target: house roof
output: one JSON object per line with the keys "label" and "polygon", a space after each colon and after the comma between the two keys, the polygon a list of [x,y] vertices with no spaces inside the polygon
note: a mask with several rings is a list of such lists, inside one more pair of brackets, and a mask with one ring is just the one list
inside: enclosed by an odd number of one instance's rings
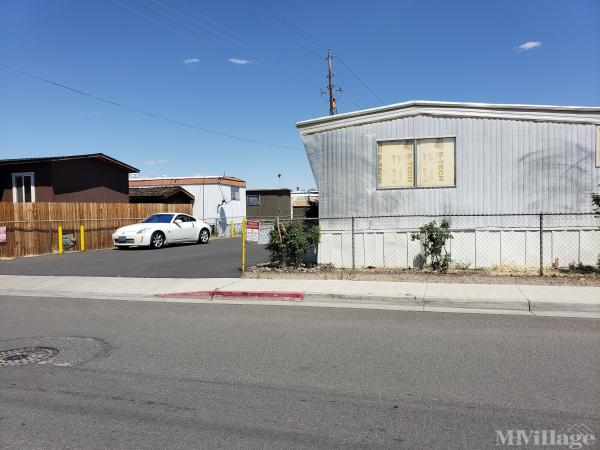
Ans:
{"label": "house roof", "polygon": [[129,187],[129,197],[153,197],[166,199],[171,197],[177,194],[181,193],[187,196],[191,199],[195,199],[194,195],[189,192],[180,186],[166,186],[162,187]]}
{"label": "house roof", "polygon": [[373,108],[324,117],[298,122],[296,125],[303,135],[326,131],[333,129],[410,116],[419,115],[454,117],[468,117],[509,119],[592,124],[600,124],[600,107],[539,105],[513,104],[500,104],[415,100]]}
{"label": "house roof", "polygon": [[129,180],[129,187],[154,186],[175,186],[179,185],[183,186],[190,185],[222,185],[238,187],[246,187],[246,182],[243,180],[235,177],[227,176],[217,177],[219,176],[205,176],[201,177],[184,177],[168,178],[164,177],[158,178],[137,178]]}
{"label": "house roof", "polygon": [[61,156],[39,157],[28,158],[6,159],[0,159],[0,165],[6,165],[30,163],[39,163],[69,160],[84,159],[96,159],[118,167],[130,173],[138,173],[139,169],[136,168],[120,161],[102,153],[94,153],[90,154],[73,155]]}
{"label": "house roof", "polygon": [[247,189],[246,193],[248,194],[265,193],[285,192],[291,194],[291,189],[287,188],[266,188],[264,189]]}

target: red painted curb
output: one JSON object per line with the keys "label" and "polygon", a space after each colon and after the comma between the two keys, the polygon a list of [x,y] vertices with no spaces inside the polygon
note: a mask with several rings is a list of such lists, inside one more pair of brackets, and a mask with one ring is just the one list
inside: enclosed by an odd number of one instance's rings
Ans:
{"label": "red painted curb", "polygon": [[304,297],[304,292],[274,291],[238,291],[214,290],[212,291],[203,291],[163,294],[159,294],[155,297],[168,298],[186,298],[211,299],[220,299],[224,298],[237,299],[270,300],[303,301]]}

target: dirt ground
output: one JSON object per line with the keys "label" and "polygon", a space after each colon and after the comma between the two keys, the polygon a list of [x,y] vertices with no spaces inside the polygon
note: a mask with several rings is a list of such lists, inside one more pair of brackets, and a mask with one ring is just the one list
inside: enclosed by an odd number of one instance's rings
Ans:
{"label": "dirt ground", "polygon": [[504,268],[499,270],[469,269],[462,270],[456,269],[451,269],[446,273],[435,273],[426,269],[383,269],[377,268],[355,269],[339,269],[330,267],[300,268],[273,268],[266,265],[250,266],[242,276],[249,278],[265,278],[322,279],[374,281],[425,282],[479,284],[524,284],[547,285],[590,286],[600,286],[600,270],[589,273],[581,273],[565,270],[547,269],[545,276],[539,276],[534,270],[524,271],[517,271]]}

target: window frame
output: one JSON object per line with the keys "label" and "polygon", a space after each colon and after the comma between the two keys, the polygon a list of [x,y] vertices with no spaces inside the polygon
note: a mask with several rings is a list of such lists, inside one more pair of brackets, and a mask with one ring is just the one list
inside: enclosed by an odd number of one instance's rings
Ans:
{"label": "window frame", "polygon": [[[376,179],[376,190],[404,190],[427,189],[452,189],[457,187],[457,165],[456,161],[457,149],[457,135],[444,135],[442,136],[427,136],[385,139],[377,140],[375,149],[376,155],[376,163],[375,167]],[[454,160],[453,185],[443,186],[418,186],[417,183],[418,176],[417,141],[422,140],[429,140],[432,139],[454,139],[454,149],[453,156]],[[406,142],[407,141],[412,141],[413,149],[413,186],[408,187],[394,186],[381,186],[377,170],[379,163],[379,152],[378,152],[380,144],[389,144]]]}
{"label": "window frame", "polygon": [[[36,203],[35,186],[36,188],[35,181],[35,172],[18,172],[16,173],[11,173],[12,181],[12,186],[13,202],[14,204],[23,203]],[[31,179],[31,202],[17,202],[17,190],[16,179],[19,177],[24,177],[29,176]],[[25,198],[24,191],[23,192],[23,199]],[[24,183],[22,187],[24,189],[25,185]]]}
{"label": "window frame", "polygon": [[230,186],[231,188],[231,194],[230,192],[231,201],[240,201],[241,199],[240,189],[239,186]]}
{"label": "window frame", "polygon": [[[261,204],[261,195],[259,194],[246,194],[246,206],[260,206]],[[258,201],[257,203],[249,204],[249,198],[253,197],[257,197]]]}

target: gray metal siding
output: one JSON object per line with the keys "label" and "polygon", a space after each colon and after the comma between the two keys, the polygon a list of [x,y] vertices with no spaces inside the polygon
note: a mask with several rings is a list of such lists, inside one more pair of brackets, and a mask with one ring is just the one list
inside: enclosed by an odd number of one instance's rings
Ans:
{"label": "gray metal siding", "polygon": [[[503,119],[441,117],[419,115],[338,129],[303,136],[307,153],[320,193],[320,216],[325,217],[375,216],[413,214],[496,214],[554,212],[589,212],[591,208],[590,195],[598,190],[599,170],[595,166],[595,125]],[[456,187],[377,190],[376,169],[377,140],[429,137],[456,136]]]}

